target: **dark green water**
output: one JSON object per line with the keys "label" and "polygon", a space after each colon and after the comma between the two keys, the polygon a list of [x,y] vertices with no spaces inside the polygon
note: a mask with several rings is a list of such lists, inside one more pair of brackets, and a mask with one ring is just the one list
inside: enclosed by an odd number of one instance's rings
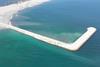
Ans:
{"label": "dark green water", "polygon": [[100,67],[100,63],[99,65],[100,59],[100,36],[99,38],[100,30],[99,32],[100,26],[100,18],[99,20],[100,14],[100,4],[99,6],[100,1],[98,0],[53,0],[50,2],[46,3],[39,6],[34,7],[27,9],[24,10],[18,13],[18,15],[14,16],[12,24],[13,24],[21,28],[44,35],[60,40],[66,42],[73,42],[80,36],[85,32],[87,27],[92,26],[96,27],[98,30],[94,36],[78,51],[76,52],[71,52],[58,47],[54,46],[48,44],[35,39],[30,37],[14,31],[9,29],[0,30],[0,67]]}

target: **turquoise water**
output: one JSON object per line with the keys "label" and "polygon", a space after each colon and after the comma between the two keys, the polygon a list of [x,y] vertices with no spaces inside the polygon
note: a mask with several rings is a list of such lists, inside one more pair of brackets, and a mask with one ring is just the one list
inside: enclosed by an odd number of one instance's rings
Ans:
{"label": "turquoise water", "polygon": [[100,41],[99,43],[100,37],[99,38],[100,30],[99,32],[100,26],[100,18],[99,20],[100,14],[100,4],[99,6],[100,1],[98,0],[57,0],[53,0],[50,2],[46,3],[39,6],[34,7],[26,9],[18,13],[12,20],[13,22],[11,23],[21,28],[44,35],[60,40],[65,42],[69,42],[69,43],[73,42],[80,36],[85,32],[87,27],[92,26],[96,27],[98,30],[94,36],[78,51],[76,52],[71,52],[58,47],[53,46],[35,39],[30,37],[14,31],[9,29],[6,29],[0,30],[0,67],[42,67],[84,67],[100,67],[100,63],[99,65],[100,59],[100,45],[99,47]]}
{"label": "turquoise water", "polygon": [[0,6],[5,6],[11,4],[16,3],[21,0],[0,0]]}

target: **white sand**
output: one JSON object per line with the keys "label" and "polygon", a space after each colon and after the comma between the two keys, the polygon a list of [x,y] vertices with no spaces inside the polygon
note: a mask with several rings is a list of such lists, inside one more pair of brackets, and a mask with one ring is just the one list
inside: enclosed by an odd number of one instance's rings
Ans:
{"label": "white sand", "polygon": [[30,7],[35,7],[36,6],[44,3],[49,1],[51,0],[28,0],[30,1],[20,2],[22,3],[7,5],[9,6],[0,7],[0,16],[6,19],[12,19],[12,16],[17,13],[17,12]]}
{"label": "white sand", "polygon": [[23,9],[36,6],[44,3],[49,1],[51,0],[30,0],[28,1],[16,4],[12,4],[7,6],[1,7],[0,8],[1,12],[0,10],[0,15],[5,15],[5,13],[9,14],[7,13],[13,13],[13,14],[19,11],[19,10],[23,10]]}
{"label": "white sand", "polygon": [[[89,27],[85,33],[78,39],[73,43],[71,44],[62,42],[48,37],[34,33],[35,32],[32,32],[22,29],[19,28],[11,25],[10,24],[6,24],[11,22],[10,21],[10,20],[13,15],[14,14],[23,9],[34,6],[41,4],[48,1],[49,0],[33,0],[35,1],[32,0],[30,1],[28,1],[23,3],[10,5],[9,6],[1,7],[0,10],[1,11],[0,14],[0,19],[1,21],[0,22],[4,22],[2,21],[7,22],[5,23],[0,23],[0,26],[6,27],[16,31],[27,35],[42,41],[53,45],[61,47],[68,50],[74,51],[79,50],[79,49],[92,35],[96,32],[96,28],[92,27]],[[4,21],[5,18],[6,21]]]}

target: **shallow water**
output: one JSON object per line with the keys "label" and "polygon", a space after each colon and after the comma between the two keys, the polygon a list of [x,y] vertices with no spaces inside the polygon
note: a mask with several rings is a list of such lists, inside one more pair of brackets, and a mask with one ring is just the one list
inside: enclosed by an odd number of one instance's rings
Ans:
{"label": "shallow water", "polygon": [[100,45],[99,47],[100,41],[99,43],[100,37],[99,38],[100,31],[99,33],[100,25],[100,18],[99,20],[100,14],[100,4],[99,6],[100,1],[98,0],[56,0],[52,0],[51,2],[38,6],[27,9],[24,10],[18,13],[12,20],[13,22],[11,23],[21,28],[44,35],[60,40],[66,42],[73,42],[80,36],[85,32],[87,27],[92,26],[96,27],[98,30],[94,36],[89,40],[88,41],[79,51],[75,52],[71,52],[58,47],[53,46],[35,39],[30,37],[14,31],[9,29],[6,29],[0,30],[0,66],[3,67],[8,67],[6,66],[13,67],[42,67],[40,66],[47,67],[74,67],[72,66],[79,67],[100,67],[99,63],[100,61]]}

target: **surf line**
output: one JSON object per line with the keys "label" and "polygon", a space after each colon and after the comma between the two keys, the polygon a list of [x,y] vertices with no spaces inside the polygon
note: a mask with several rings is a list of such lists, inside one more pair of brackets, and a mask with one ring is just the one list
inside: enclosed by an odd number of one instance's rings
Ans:
{"label": "surf line", "polygon": [[[27,2],[22,3],[17,6],[16,5],[12,6],[14,5],[9,6],[5,7],[8,9],[8,7],[11,9],[6,11],[5,10],[4,15],[0,15],[0,16],[4,18],[4,19],[0,19],[3,20],[4,20],[6,15],[6,13],[8,14],[6,20],[9,20],[5,22],[8,22],[8,24],[6,23],[0,23],[0,26],[3,26],[11,29],[24,34],[32,37],[42,41],[48,43],[52,45],[58,46],[68,50],[75,51],[79,50],[80,48],[81,47],[82,47],[85,42],[96,32],[96,28],[94,27],[88,27],[86,32],[73,43],[69,44],[71,43],[67,43],[56,40],[42,35],[40,35],[36,33],[25,30],[17,27],[10,24],[12,22],[8,19],[12,19],[8,17],[9,16],[11,16],[16,13],[20,10],[25,9],[27,7],[28,7],[33,6],[34,3],[32,3],[33,1],[34,0],[31,0],[32,2]],[[44,0],[39,0],[43,2],[48,1],[46,0],[42,1]],[[11,12],[12,12],[10,15],[8,12],[10,11]],[[14,9],[17,7],[19,9]],[[29,6],[30,3],[32,4]],[[35,5],[37,5],[36,3]],[[2,12],[1,14],[3,14]],[[39,3],[40,5],[40,2]],[[28,3],[28,6],[27,5]]]}

